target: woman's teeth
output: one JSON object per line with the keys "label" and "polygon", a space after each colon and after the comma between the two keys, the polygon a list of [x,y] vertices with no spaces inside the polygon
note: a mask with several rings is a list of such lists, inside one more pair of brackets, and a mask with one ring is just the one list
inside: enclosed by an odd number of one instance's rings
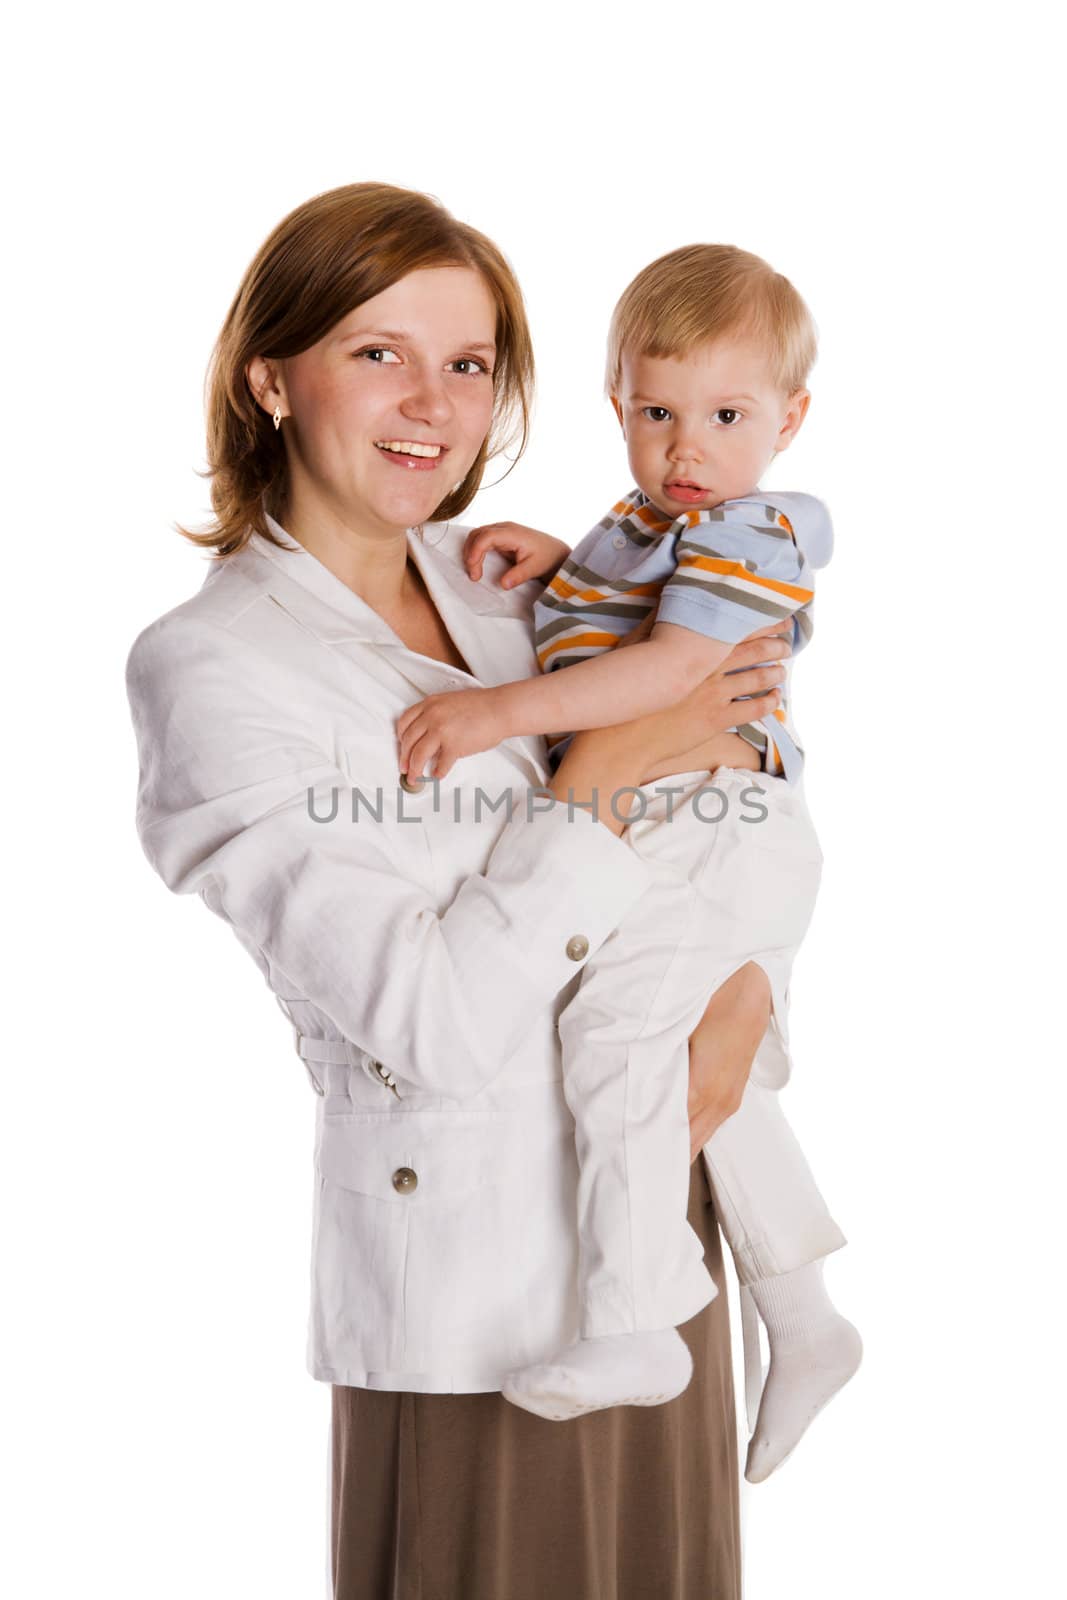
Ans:
{"label": "woman's teeth", "polygon": [[377,447],[396,453],[401,453],[424,457],[435,458],[440,455],[442,447],[438,445],[423,444],[409,441],[376,441]]}

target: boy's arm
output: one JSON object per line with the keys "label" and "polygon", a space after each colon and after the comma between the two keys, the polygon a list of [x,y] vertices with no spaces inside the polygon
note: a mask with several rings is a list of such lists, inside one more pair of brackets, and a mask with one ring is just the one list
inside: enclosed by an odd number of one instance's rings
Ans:
{"label": "boy's arm", "polygon": [[[514,735],[550,733],[561,729],[576,732],[628,722],[680,702],[727,657],[736,641],[726,643],[657,621],[649,638],[625,651],[610,649],[604,654],[543,675],[491,688],[455,691],[429,696],[402,714],[397,723],[400,772],[410,777],[422,777],[431,763],[429,775],[444,778],[457,758],[487,749]],[[615,645],[615,635],[596,636]]]}
{"label": "boy's arm", "polygon": [[[590,626],[583,635],[587,643],[608,647],[601,654],[534,679],[504,686],[500,705],[511,733],[540,733],[553,726],[579,730],[608,725],[658,711],[686,697],[704,677],[717,669],[737,642],[792,618],[792,646],[798,650],[809,638],[813,575],[794,529],[794,521],[828,561],[832,538],[828,512],[814,496],[781,493],[725,502],[711,521],[696,525],[678,539],[678,567],[661,589],[656,622],[648,639],[620,657],[614,636]],[[548,650],[581,646],[583,633],[557,635]],[[761,535],[754,555],[751,534]]]}
{"label": "boy's arm", "polygon": [[[722,504],[715,519],[692,530],[678,542],[678,570],[663,586],[650,636],[620,657],[618,637],[590,623],[582,632],[557,635],[539,655],[543,676],[493,689],[501,737],[603,727],[659,711],[680,701],[721,665],[735,644],[794,614],[794,649],[803,641],[797,615],[811,603],[812,590],[798,580],[807,574],[792,524],[829,533],[829,516],[819,500],[804,494],[756,495]],[[740,555],[752,546],[736,543],[741,530],[782,535],[782,561],[759,559],[769,570],[756,573],[755,562]],[[555,671],[545,671],[547,656],[583,642],[601,647],[598,655]],[[511,534],[546,540],[547,536],[514,524],[497,524]]]}
{"label": "boy's arm", "polygon": [[[728,525],[740,523],[755,532],[764,532],[777,513],[764,501],[726,503],[710,527],[691,530],[678,541],[678,570],[662,587],[657,620],[649,638],[620,655],[618,636],[575,618],[575,628],[554,637],[548,651],[585,644],[602,647],[598,655],[544,675],[493,688],[431,696],[404,712],[398,721],[401,771],[419,777],[428,767],[434,776],[445,777],[456,758],[483,750],[510,736],[586,730],[611,726],[660,711],[680,701],[721,665],[737,642],[766,631],[768,620],[782,621],[812,600],[812,590],[796,582],[802,558],[785,524],[781,576],[773,577],[745,556],[748,547]],[[509,537],[547,537],[511,523]]]}
{"label": "boy's arm", "polygon": [[595,642],[613,641],[610,648],[592,658],[534,678],[503,685],[489,692],[495,696],[503,737],[516,734],[538,734],[557,729],[576,731],[618,724],[658,711],[681,701],[724,661],[736,641],[725,642],[696,632],[690,628],[657,621],[647,639],[620,653],[614,635],[597,634]]}

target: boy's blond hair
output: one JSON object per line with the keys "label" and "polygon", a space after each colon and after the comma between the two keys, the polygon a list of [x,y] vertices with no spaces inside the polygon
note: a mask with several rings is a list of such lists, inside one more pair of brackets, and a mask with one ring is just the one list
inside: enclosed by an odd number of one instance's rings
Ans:
{"label": "boy's blond hair", "polygon": [[674,250],[647,265],[625,289],[614,311],[609,332],[606,377],[607,394],[619,395],[623,353],[674,359],[722,336],[752,336],[765,343],[776,383],[789,396],[804,387],[817,354],[817,331],[810,311],[791,283],[760,257],[731,245],[697,244]]}

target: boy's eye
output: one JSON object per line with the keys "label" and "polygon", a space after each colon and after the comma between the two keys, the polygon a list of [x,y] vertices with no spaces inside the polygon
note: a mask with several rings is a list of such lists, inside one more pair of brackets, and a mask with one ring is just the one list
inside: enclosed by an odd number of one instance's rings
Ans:
{"label": "boy's eye", "polygon": [[661,406],[648,406],[643,409],[642,414],[654,422],[661,422],[667,420],[671,414],[669,410]]}
{"label": "boy's eye", "polygon": [[359,357],[368,359],[378,364],[386,364],[399,363],[399,358],[395,352],[384,347],[369,347],[356,353]]}
{"label": "boy's eye", "polygon": [[486,363],[477,358],[463,357],[449,363],[449,368],[457,371],[462,375],[477,375],[482,374],[489,375],[489,369]]}
{"label": "boy's eye", "polygon": [[730,426],[740,419],[741,413],[737,410],[733,408],[720,408],[715,414],[715,420],[726,426]]}

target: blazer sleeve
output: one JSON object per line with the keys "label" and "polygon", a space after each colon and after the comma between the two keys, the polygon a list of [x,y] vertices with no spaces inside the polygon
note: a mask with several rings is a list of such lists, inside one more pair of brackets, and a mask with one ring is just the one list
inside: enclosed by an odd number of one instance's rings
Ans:
{"label": "blazer sleeve", "polygon": [[140,764],[135,824],[148,861],[173,892],[198,894],[231,924],[241,941],[331,1020],[340,1032],[418,1089],[459,1096],[475,1093],[502,1069],[539,1013],[581,967],[575,953],[593,954],[651,882],[651,870],[631,848],[585,811],[558,803],[528,819],[524,802],[516,805],[493,847],[485,872],[467,877],[443,914],[413,877],[392,829],[319,822],[335,786],[344,807],[353,782],[335,763],[329,729],[316,729],[313,714],[298,704],[282,663],[220,623],[171,614],[156,621],[136,639],[127,661],[127,686]]}

